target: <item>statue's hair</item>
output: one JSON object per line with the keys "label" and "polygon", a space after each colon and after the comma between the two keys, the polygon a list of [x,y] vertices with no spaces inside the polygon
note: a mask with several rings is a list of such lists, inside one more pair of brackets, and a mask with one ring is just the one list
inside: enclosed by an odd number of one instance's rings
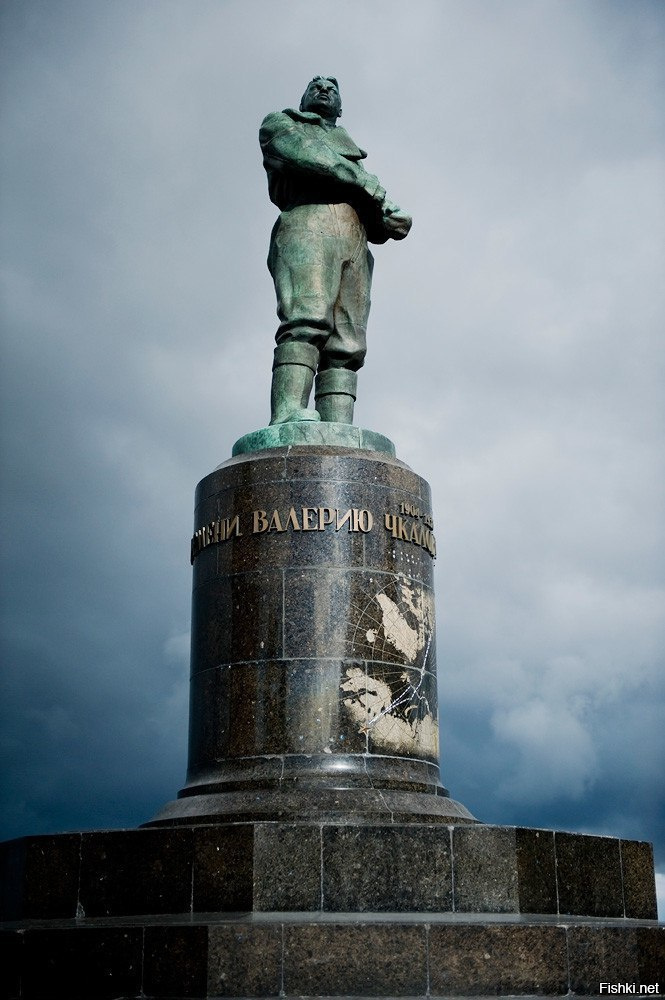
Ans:
{"label": "statue's hair", "polygon": [[[309,82],[300,102],[299,110],[303,111],[303,104],[308,90],[312,83],[319,80],[325,80],[334,84],[339,96],[340,93],[338,81],[335,77],[317,75]],[[341,114],[341,106],[340,108],[340,116]],[[341,101],[341,94],[340,96],[340,103]]]}

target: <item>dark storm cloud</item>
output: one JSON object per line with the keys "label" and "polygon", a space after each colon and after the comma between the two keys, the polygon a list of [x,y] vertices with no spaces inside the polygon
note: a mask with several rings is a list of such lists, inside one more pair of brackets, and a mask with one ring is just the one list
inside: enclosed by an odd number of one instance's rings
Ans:
{"label": "dark storm cloud", "polygon": [[662,333],[663,320],[662,75],[663,9],[660,3],[449,2],[336,4],[256,2],[26,2],[4,4],[2,92],[5,544],[3,745],[8,758],[4,835],[86,826],[116,826],[144,821],[181,786],[185,767],[191,494],[196,481],[227,456],[236,437],[265,423],[275,304],[265,259],[272,219],[255,133],[264,113],[295,103],[314,72],[333,73],[340,79],[346,124],[393,197],[414,213],[414,231],[402,245],[377,248],[368,365],[361,375],[358,422],[391,436],[401,457],[432,482],[440,555],[437,568],[443,778],[454,794],[487,821],[583,829],[653,840],[664,867],[662,764]]}

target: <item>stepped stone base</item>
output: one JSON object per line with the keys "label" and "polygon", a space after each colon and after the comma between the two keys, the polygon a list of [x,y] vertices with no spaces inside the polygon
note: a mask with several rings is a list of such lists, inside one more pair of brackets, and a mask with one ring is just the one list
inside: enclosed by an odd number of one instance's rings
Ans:
{"label": "stepped stone base", "polygon": [[135,915],[218,913],[242,911],[484,913],[542,914],[651,920],[657,917],[652,851],[648,843],[543,830],[485,825],[386,824],[366,827],[331,822],[318,824],[247,823],[165,827],[28,837],[2,844],[3,889],[2,920],[23,920],[125,917]]}
{"label": "stepped stone base", "polygon": [[188,779],[178,797],[141,829],[27,837],[0,846],[3,879],[1,983],[10,1000],[209,1000],[221,997],[405,997],[597,994],[600,982],[665,987],[665,929],[657,924],[652,847],[636,841],[481,824],[441,786],[439,772],[433,564],[436,549],[429,485],[392,456],[390,441],[347,426],[348,448],[325,438],[336,429],[315,424],[267,429],[238,443],[230,460],[199,483],[191,551],[193,566],[192,682]]}
{"label": "stepped stone base", "polygon": [[598,995],[600,982],[652,986],[665,983],[664,927],[643,921],[457,914],[274,914],[178,917],[169,919],[56,921],[32,924],[8,938],[3,965],[9,998],[28,1000],[97,1000],[103,998],[336,997],[436,997],[494,995],[535,996]]}
{"label": "stepped stone base", "polygon": [[384,779],[382,788],[303,789],[296,786],[289,791],[267,788],[257,790],[185,795],[166,804],[146,826],[171,826],[175,824],[236,823],[251,823],[257,821],[272,821],[303,824],[336,822],[344,825],[421,824],[425,822],[434,824],[475,823],[475,818],[463,805],[444,794],[409,792],[387,788]]}
{"label": "stepped stone base", "polygon": [[142,998],[424,996],[598,994],[600,981],[665,987],[665,927],[657,923],[652,851],[647,843],[526,828],[421,823],[358,826],[331,822],[303,824],[259,822],[162,827],[23,838],[3,845],[3,967],[9,997],[18,1000]]}

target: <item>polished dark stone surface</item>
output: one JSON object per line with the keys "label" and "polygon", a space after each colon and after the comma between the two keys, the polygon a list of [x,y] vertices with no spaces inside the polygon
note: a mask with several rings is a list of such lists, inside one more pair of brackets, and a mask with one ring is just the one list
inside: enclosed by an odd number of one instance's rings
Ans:
{"label": "polished dark stone surface", "polygon": [[519,898],[515,828],[504,828],[479,825],[467,828],[456,828],[453,833],[453,852],[455,860],[455,908],[460,911],[471,912],[517,912],[519,908]]}
{"label": "polished dark stone surface", "polygon": [[147,927],[144,932],[142,982],[142,994],[148,997],[196,998],[206,995],[208,983],[209,945],[209,929],[203,925],[185,926]]}
{"label": "polished dark stone surface", "polygon": [[103,921],[54,921],[3,933],[3,985],[9,1000],[99,1000],[147,998],[281,997],[414,997],[506,995],[531,996],[598,995],[600,981],[651,986],[665,982],[665,927],[645,922],[532,916],[446,914],[241,914],[199,914],[189,919],[145,918],[144,922],[124,926]]}
{"label": "polished dark stone surface", "polygon": [[255,831],[251,824],[238,824],[229,826],[198,827],[193,830],[191,897],[190,909],[194,912],[214,912],[251,910],[253,905],[254,853]]}
{"label": "polished dark stone surface", "polygon": [[278,824],[265,824],[256,828],[254,850],[253,905],[257,911],[316,911],[323,908],[323,896],[322,885],[324,866],[322,832],[319,827]]}
{"label": "polished dark stone surface", "polygon": [[228,791],[185,795],[174,802],[168,803],[148,825],[158,826],[189,825],[196,823],[267,821],[313,823],[344,823],[352,825],[370,825],[401,824],[429,822],[439,824],[476,822],[463,805],[433,790],[430,794],[379,787],[321,788],[300,777],[280,783],[278,788],[264,787],[241,791]]}
{"label": "polished dark stone surface", "polygon": [[[523,828],[415,822],[349,823],[345,820],[312,822],[241,822],[172,826],[22,839],[2,845],[1,850],[7,869],[24,864],[3,902],[3,920],[111,918],[165,914],[227,913],[240,911],[401,912],[476,914],[570,913],[571,898],[580,908],[573,916],[654,919],[655,886],[652,857],[639,842],[621,841],[622,851],[643,859],[619,872],[618,897],[627,901],[617,910],[615,895],[589,894],[588,885],[595,877],[603,892],[607,882],[606,859],[619,849],[619,840]],[[71,837],[77,842],[80,864],[62,881],[62,846],[69,850]],[[50,853],[56,881],[60,877],[59,902],[47,890],[41,907],[38,900],[38,884],[50,885]],[[559,864],[558,844],[562,841],[564,865]],[[596,857],[597,871],[591,867],[590,857]]]}
{"label": "polished dark stone surface", "polygon": [[7,1000],[20,1000],[24,966],[24,951],[25,935],[18,932],[0,930],[0,967],[3,971],[4,985]]}
{"label": "polished dark stone surface", "polygon": [[620,844],[617,838],[585,836],[558,832],[555,836],[558,878],[559,909],[561,913],[584,913],[592,915],[622,916],[624,912]]}
{"label": "polished dark stone surface", "polygon": [[9,842],[5,845],[0,845],[0,915],[10,913],[17,919],[69,917],[76,914],[81,846],[81,834],[63,834],[56,836],[35,836]]}
{"label": "polished dark stone surface", "polygon": [[158,830],[132,831],[113,831],[82,834],[78,910],[85,917],[100,917],[123,914],[183,912],[191,906],[191,836],[187,830],[172,829],[165,838]]}
{"label": "polished dark stone surface", "polygon": [[[259,785],[264,788],[300,775],[316,784],[338,787],[371,786],[378,780],[381,787],[435,793],[438,777],[436,761],[384,755],[380,732],[361,733],[339,701],[326,698],[329,689],[339,690],[347,679],[347,666],[342,660],[318,661],[289,661],[226,665],[197,675],[192,679],[191,702],[197,721],[190,744],[190,786],[201,792],[203,783],[211,790],[238,790]],[[435,677],[425,672],[418,680],[424,705],[436,705]],[[361,690],[373,684],[361,666],[362,677]],[[210,760],[219,762],[211,772]],[[390,680],[393,674],[387,669],[385,674]],[[399,677],[392,681],[398,688]]]}
{"label": "polished dark stone surface", "polygon": [[322,909],[353,912],[398,911],[430,912],[451,910],[452,906],[452,863],[450,839],[437,827],[378,828],[349,826],[324,828],[322,865],[323,877]]}
{"label": "polished dark stone surface", "polygon": [[21,974],[21,1000],[111,1000],[120,997],[134,997],[140,994],[143,970],[143,927],[111,928],[100,930],[96,928],[66,928],[52,931],[44,930],[25,933],[22,941]]}
{"label": "polished dark stone surface", "polygon": [[531,927],[527,926],[438,925],[431,928],[429,938],[430,972],[430,988],[433,994],[466,994],[473,983],[473,992],[515,995],[525,993],[566,994],[568,984],[565,928],[548,926]]}
{"label": "polished dark stone surface", "polygon": [[229,663],[281,658],[283,647],[282,627],[283,623],[283,578],[280,572],[266,569],[252,573],[216,577],[204,586],[200,586],[194,593],[192,616],[192,637],[191,668],[192,674]]}
{"label": "polished dark stone surface", "polygon": [[[457,822],[474,820],[467,810],[447,798],[439,779],[438,721],[431,500],[428,483],[388,454],[312,445],[235,457],[201,481],[196,492],[193,589],[189,765],[186,788],[153,820],[157,824],[199,821],[324,818],[331,791],[336,796],[329,815],[356,823],[379,814]],[[385,806],[377,797],[387,791],[395,794]],[[341,792],[368,788],[366,797]]]}
{"label": "polished dark stone surface", "polygon": [[286,926],[284,937],[284,986],[289,993],[315,996],[322,993],[345,995],[355,992],[370,996],[389,994],[400,996],[421,994],[427,990],[427,945],[425,929],[419,926],[363,925],[319,925]]}
{"label": "polished dark stone surface", "polygon": [[231,926],[219,926],[210,928],[208,976],[208,995],[212,997],[271,997],[280,995],[282,982],[284,932],[281,925],[256,926],[246,924]]}
{"label": "polished dark stone surface", "polygon": [[555,836],[553,831],[524,828],[516,828],[517,879],[519,896],[519,908],[521,913],[554,913],[557,909]]}
{"label": "polished dark stone surface", "polygon": [[657,901],[654,882],[651,876],[651,872],[654,864],[653,857],[653,849],[651,843],[621,840],[620,844],[621,852],[625,913],[626,917],[640,917],[644,919],[657,919]]}
{"label": "polished dark stone surface", "polygon": [[665,992],[665,929],[661,924],[660,928],[629,927],[575,926],[570,928],[567,936],[568,942],[571,990],[576,993],[597,993],[599,982],[624,982],[651,985],[659,982],[661,992]]}

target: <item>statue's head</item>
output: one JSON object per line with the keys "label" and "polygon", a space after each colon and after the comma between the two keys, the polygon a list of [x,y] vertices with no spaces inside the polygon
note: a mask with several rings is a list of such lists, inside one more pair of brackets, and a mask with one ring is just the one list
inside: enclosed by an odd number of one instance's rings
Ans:
{"label": "statue's head", "polygon": [[334,77],[317,76],[312,79],[303,95],[300,105],[300,110],[314,112],[326,118],[340,118],[342,110],[338,82]]}

